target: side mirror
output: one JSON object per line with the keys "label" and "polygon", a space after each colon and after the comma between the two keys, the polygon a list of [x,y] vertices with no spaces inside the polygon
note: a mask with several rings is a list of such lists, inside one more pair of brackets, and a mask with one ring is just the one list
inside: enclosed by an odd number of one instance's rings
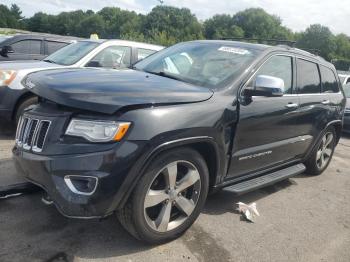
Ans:
{"label": "side mirror", "polygon": [[245,89],[244,91],[244,95],[249,97],[256,96],[276,97],[280,97],[283,96],[284,88],[284,80],[280,78],[264,75],[258,75],[255,81],[255,85],[253,89]]}
{"label": "side mirror", "polygon": [[14,51],[12,47],[10,46],[3,46],[1,49],[0,55],[1,53],[1,55],[6,57],[8,55],[6,54],[13,53],[14,53]]}

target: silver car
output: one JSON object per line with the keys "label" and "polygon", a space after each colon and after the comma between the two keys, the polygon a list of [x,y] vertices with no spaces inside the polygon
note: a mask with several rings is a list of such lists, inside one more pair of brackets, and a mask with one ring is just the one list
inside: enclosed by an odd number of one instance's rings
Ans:
{"label": "silver car", "polygon": [[41,61],[34,60],[32,61],[22,61],[0,62],[0,118],[4,118],[11,121],[17,121],[25,108],[29,107],[37,102],[37,98],[24,87],[21,82],[26,75],[31,72],[52,69],[67,67],[98,67],[118,69],[126,68],[140,60],[164,48],[161,46],[122,40],[83,40],[69,45],[55,52]]}

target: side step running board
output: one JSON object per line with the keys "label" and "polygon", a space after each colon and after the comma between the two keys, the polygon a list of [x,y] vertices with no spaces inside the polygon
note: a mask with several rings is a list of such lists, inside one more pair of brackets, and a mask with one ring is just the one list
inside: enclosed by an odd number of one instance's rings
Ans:
{"label": "side step running board", "polygon": [[298,164],[278,171],[261,176],[242,182],[226,187],[225,188],[226,191],[229,191],[237,194],[241,194],[249,192],[259,188],[267,186],[286,179],[297,175],[303,173],[306,169],[305,165],[303,164]]}

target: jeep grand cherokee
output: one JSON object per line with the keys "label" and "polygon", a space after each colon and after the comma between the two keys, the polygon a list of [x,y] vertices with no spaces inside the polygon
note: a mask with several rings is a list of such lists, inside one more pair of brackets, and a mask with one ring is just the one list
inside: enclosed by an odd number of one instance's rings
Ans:
{"label": "jeep grand cherokee", "polygon": [[175,45],[145,59],[135,65],[133,70],[83,69],[58,69],[32,73],[22,83],[41,99],[36,107],[23,113],[18,127],[15,146],[13,150],[16,167],[28,180],[42,187],[64,216],[80,218],[94,218],[103,217],[116,213],[124,227],[136,238],[153,243],[161,243],[178,237],[193,224],[203,207],[209,190],[214,191],[224,187],[238,195],[305,172],[311,175],[321,174],[329,164],[341,133],[345,102],[344,94],[334,67],[323,59],[304,51],[284,46],[273,46],[226,41],[195,41]]}

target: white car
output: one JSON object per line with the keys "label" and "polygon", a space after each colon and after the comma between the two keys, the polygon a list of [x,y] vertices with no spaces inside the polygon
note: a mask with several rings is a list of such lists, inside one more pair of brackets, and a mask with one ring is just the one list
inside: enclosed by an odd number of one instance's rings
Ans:
{"label": "white car", "polygon": [[34,60],[32,61],[18,61],[0,62],[0,117],[12,121],[18,121],[19,117],[25,108],[36,103],[38,99],[24,87],[21,82],[26,75],[33,72],[50,69],[68,67],[98,67],[118,69],[129,67],[138,61],[164,48],[161,46],[122,40],[82,40],[67,46],[55,52],[41,61]]}
{"label": "white car", "polygon": [[347,75],[346,72],[341,72],[343,73],[338,73],[338,75],[343,86],[350,83],[350,73],[349,71]]}

